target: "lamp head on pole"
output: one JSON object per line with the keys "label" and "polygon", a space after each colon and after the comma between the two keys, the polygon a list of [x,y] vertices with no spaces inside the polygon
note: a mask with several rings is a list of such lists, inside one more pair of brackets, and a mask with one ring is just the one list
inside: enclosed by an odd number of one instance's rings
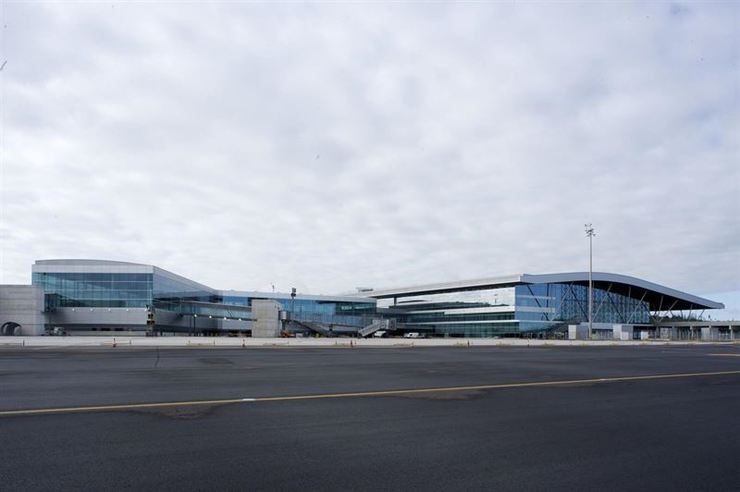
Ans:
{"label": "lamp head on pole", "polygon": [[592,237],[596,235],[594,231],[594,229],[591,223],[587,223],[589,224],[584,224],[586,235],[588,237]]}

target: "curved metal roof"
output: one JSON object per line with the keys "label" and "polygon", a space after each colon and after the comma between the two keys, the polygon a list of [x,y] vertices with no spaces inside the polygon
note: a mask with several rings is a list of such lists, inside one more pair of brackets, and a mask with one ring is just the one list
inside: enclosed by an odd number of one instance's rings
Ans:
{"label": "curved metal roof", "polygon": [[215,290],[208,286],[192,280],[188,278],[153,265],[121,261],[117,261],[100,259],[48,259],[44,260],[36,260],[32,268],[32,272],[75,272],[98,273],[156,273],[159,275],[188,284],[195,290],[202,289],[210,292]]}
{"label": "curved metal roof", "polygon": [[[648,301],[651,311],[710,309],[722,309],[725,305],[698,296],[630,276],[604,272],[593,272],[593,279],[595,287],[631,297]],[[550,274],[523,274],[414,286],[356,293],[360,297],[386,298],[481,289],[508,287],[526,284],[561,283],[570,283],[584,285],[588,285],[588,272],[570,272]]]}
{"label": "curved metal roof", "polygon": [[44,260],[36,260],[34,264],[41,265],[112,265],[119,266],[123,265],[130,266],[152,266],[150,265],[130,262],[94,259],[46,259]]}
{"label": "curved metal roof", "polygon": [[[262,299],[272,299],[278,301],[289,301],[291,298],[291,294],[286,292],[271,292],[249,291],[225,290],[218,290],[217,293],[222,296],[259,298]],[[318,295],[297,293],[294,299],[301,300],[310,300],[332,302],[362,302],[375,303],[375,299],[361,296],[347,295]]]}
{"label": "curved metal roof", "polygon": [[[650,311],[710,309],[724,309],[724,304],[631,276],[604,272],[593,272],[592,276],[595,287],[606,289],[616,293],[634,298],[643,299],[650,303]],[[547,274],[533,275],[524,273],[521,277],[523,283],[537,284],[544,283],[572,283],[588,285],[588,272],[569,272],[571,273]]]}

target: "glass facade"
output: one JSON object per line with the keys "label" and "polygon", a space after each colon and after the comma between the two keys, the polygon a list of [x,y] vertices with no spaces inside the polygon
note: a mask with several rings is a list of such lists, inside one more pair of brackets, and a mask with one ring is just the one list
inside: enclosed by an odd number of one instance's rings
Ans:
{"label": "glass facade", "polygon": [[[520,322],[520,331],[529,331],[546,329],[551,326],[564,324],[575,324],[588,321],[588,286],[574,283],[564,284],[552,283],[550,284],[524,284],[516,287],[516,317]],[[648,302],[622,295],[600,288],[593,287],[593,323],[630,324],[645,324],[650,322],[650,315]]]}
{"label": "glass facade", "polygon": [[327,299],[278,298],[265,296],[226,295],[222,297],[222,302],[227,305],[251,306],[252,300],[272,300],[280,304],[283,310],[291,314],[291,318],[297,320],[328,324],[338,324],[350,326],[364,326],[370,323],[367,318],[371,317],[376,312],[376,303],[372,301],[350,301]]}
{"label": "glass facade", "polygon": [[153,305],[156,300],[164,308],[167,303],[175,303],[181,300],[190,300],[208,302],[219,302],[212,292],[195,288],[196,284],[178,280],[158,274],[155,269],[155,273],[119,273],[65,272],[32,272],[32,284],[42,286],[46,295],[54,300],[54,307],[87,307],[144,308]]}
{"label": "glass facade", "polygon": [[32,277],[32,284],[42,286],[46,294],[55,294],[55,304],[59,307],[145,307],[152,304],[153,286],[152,274],[142,273],[77,273],[55,272],[33,272]]}
{"label": "glass facade", "polygon": [[[151,306],[185,315],[204,315],[234,319],[248,319],[253,301],[258,299],[278,302],[287,313],[289,320],[358,327],[368,326],[377,318],[390,319],[404,331],[417,331],[436,336],[475,337],[513,336],[544,331],[588,321],[588,286],[582,281],[532,284],[520,283],[487,288],[462,288],[456,291],[425,294],[400,294],[393,298],[373,299],[299,296],[292,300],[289,295],[231,291],[216,291],[155,267],[131,264],[123,267],[113,261],[111,266],[116,272],[100,272],[108,265],[81,263],[60,263],[59,268],[66,271],[33,271],[32,284],[44,288],[44,310],[50,312],[58,308],[74,307],[105,308],[145,308]],[[610,291],[613,284],[601,283],[594,286],[593,323],[637,325],[650,323],[650,304],[640,298]],[[46,263],[43,270],[51,270]]]}
{"label": "glass facade", "polygon": [[203,289],[194,283],[169,277],[159,273],[155,270],[153,277],[153,304],[155,308],[171,311],[183,314],[214,315],[225,316],[220,312],[212,308],[209,312],[205,307],[197,308],[191,304],[184,304],[190,302],[215,303],[220,303],[220,297],[216,295],[213,291]]}
{"label": "glass facade", "polygon": [[[375,314],[375,300],[369,300],[295,299],[264,296],[230,295],[209,289],[199,284],[155,268],[149,273],[108,272],[101,274],[99,265],[92,265],[99,272],[32,272],[32,284],[43,287],[45,295],[45,310],[52,311],[57,308],[78,307],[101,308],[145,308],[153,306],[158,310],[165,310],[180,314],[236,319],[249,319],[251,304],[254,299],[271,299],[281,304],[283,310],[290,312],[293,319],[336,325],[365,326],[371,322],[366,319]],[[84,269],[76,264],[75,268]]]}
{"label": "glass facade", "polygon": [[156,300],[177,300],[179,299],[191,301],[212,302],[220,302],[220,297],[216,295],[214,291],[202,288],[193,282],[170,277],[162,274],[155,270],[153,277],[153,295]]}
{"label": "glass facade", "polygon": [[518,325],[515,320],[515,291],[513,287],[473,290],[465,290],[453,292],[405,296],[394,299],[378,299],[378,308],[388,308],[388,316],[394,316],[409,331],[419,331],[442,336],[465,337],[491,337],[516,332]]}
{"label": "glass facade", "polygon": [[[488,337],[542,331],[569,324],[575,324],[588,321],[588,287],[577,283],[551,283],[547,284],[525,284],[509,287],[417,295],[401,295],[393,299],[378,299],[378,307],[387,311],[386,315],[394,317],[409,331],[420,331],[439,336]],[[593,318],[595,323],[644,324],[650,322],[649,303],[594,287]]]}

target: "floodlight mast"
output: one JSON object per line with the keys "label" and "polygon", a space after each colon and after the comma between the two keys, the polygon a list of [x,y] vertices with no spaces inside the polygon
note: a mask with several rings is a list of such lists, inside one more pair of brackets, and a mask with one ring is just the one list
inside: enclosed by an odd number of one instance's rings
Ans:
{"label": "floodlight mast", "polygon": [[586,235],[589,239],[589,278],[588,301],[588,339],[592,338],[593,323],[592,314],[593,295],[592,262],[592,241],[595,234],[594,229],[591,223],[585,224],[585,229]]}

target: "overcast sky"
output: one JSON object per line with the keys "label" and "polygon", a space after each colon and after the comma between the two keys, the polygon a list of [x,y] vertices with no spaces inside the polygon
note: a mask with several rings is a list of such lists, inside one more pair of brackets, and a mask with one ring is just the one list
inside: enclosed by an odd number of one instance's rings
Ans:
{"label": "overcast sky", "polygon": [[217,288],[290,290],[327,293],[505,274],[588,270],[588,243],[582,228],[586,221],[595,225],[594,270],[624,273],[699,294],[740,291],[740,106],[739,95],[740,9],[737,2],[533,3],[519,1],[484,4],[188,3],[3,2],[0,70],[2,283],[29,283],[31,262],[45,258],[101,258],[154,264]]}

